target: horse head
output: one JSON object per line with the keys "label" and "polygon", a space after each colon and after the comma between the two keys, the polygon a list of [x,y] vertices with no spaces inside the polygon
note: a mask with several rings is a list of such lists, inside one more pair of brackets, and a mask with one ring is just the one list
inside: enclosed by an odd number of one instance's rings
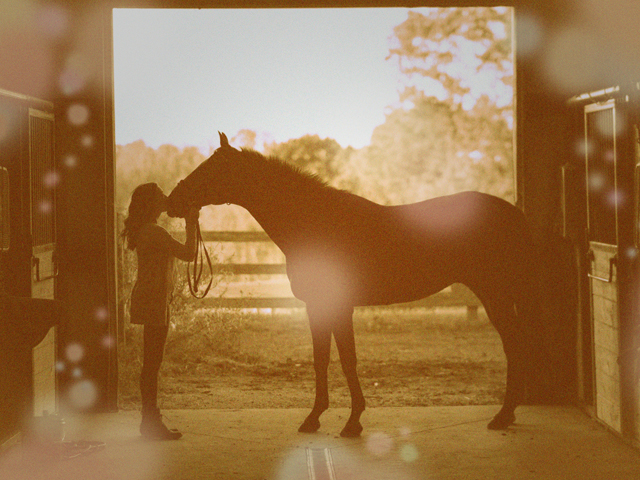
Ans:
{"label": "horse head", "polygon": [[206,205],[218,205],[232,202],[231,187],[234,177],[231,167],[233,155],[239,153],[235,148],[231,147],[225,134],[219,132],[220,138],[220,147],[214,151],[212,155],[203,162],[186,177],[177,184],[168,197],[167,206],[167,214],[171,217],[182,217],[186,216],[188,209],[193,206],[199,208]]}

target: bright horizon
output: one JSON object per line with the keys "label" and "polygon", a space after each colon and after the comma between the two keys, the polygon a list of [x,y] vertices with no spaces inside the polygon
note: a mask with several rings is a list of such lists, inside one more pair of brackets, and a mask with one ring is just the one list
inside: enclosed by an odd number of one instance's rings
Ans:
{"label": "bright horizon", "polygon": [[365,9],[284,9],[232,10],[114,9],[115,143],[122,145],[141,140],[153,148],[169,143],[180,147],[195,146],[205,153],[218,145],[218,131],[225,132],[230,139],[242,129],[255,130],[258,135],[258,142],[282,142],[308,134],[335,139],[343,147],[360,148],[369,144],[373,129],[385,121],[385,110],[398,105],[401,76],[395,62],[386,60],[394,27],[406,20],[408,8],[369,8]]}

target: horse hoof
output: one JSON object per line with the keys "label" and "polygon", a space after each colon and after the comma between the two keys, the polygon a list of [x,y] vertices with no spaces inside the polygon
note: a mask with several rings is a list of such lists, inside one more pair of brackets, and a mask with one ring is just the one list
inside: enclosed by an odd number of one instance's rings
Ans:
{"label": "horse hoof", "polygon": [[315,419],[311,419],[307,418],[300,427],[299,426],[298,432],[305,433],[313,433],[317,432],[320,427],[320,423],[319,420]]}
{"label": "horse hoof", "polygon": [[503,413],[499,412],[492,420],[487,426],[488,429],[495,430],[504,430],[515,422],[515,415],[512,413]]}
{"label": "horse hoof", "polygon": [[359,422],[358,423],[352,424],[348,423],[341,432],[340,435],[341,437],[350,438],[354,438],[359,437],[363,429],[363,428]]}

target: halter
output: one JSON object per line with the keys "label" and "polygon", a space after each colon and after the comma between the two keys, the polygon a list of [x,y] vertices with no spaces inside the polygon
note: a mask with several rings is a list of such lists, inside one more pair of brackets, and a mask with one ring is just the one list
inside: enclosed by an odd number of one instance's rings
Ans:
{"label": "halter", "polygon": [[[212,285],[213,281],[213,272],[211,260],[203,240],[199,222],[196,222],[196,254],[194,260],[193,274],[190,273],[190,262],[187,262],[187,266],[186,270],[189,289],[192,296],[198,299],[202,299],[206,296]],[[201,295],[198,294],[198,285],[200,281],[203,269],[204,262],[205,258],[210,272],[210,278],[208,284]]]}

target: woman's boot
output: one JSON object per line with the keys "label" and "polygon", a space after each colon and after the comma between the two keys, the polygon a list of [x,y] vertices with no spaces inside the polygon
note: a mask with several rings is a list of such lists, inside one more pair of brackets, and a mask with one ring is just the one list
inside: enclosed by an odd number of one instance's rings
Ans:
{"label": "woman's boot", "polygon": [[140,427],[140,432],[143,437],[149,440],[176,440],[182,437],[182,433],[175,429],[168,429],[162,421],[162,417],[157,407],[148,409],[143,408],[142,413],[142,421]]}

